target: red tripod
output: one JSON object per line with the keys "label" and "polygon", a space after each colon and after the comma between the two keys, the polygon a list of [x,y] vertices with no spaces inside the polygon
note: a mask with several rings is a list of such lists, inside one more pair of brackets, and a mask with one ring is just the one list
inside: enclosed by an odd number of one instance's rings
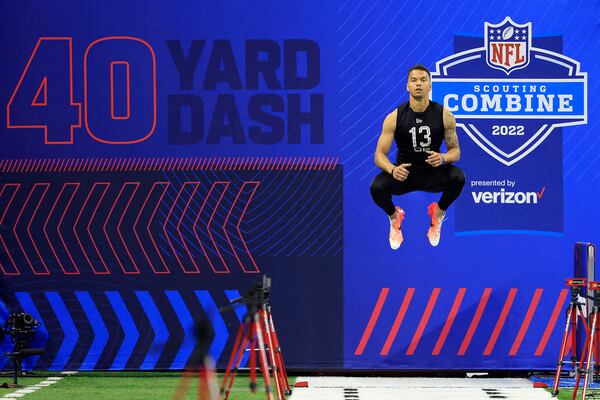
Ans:
{"label": "red tripod", "polygon": [[[559,393],[559,386],[563,365],[570,362],[573,368],[577,368],[578,359],[577,358],[577,333],[578,321],[581,321],[587,332],[588,329],[586,321],[586,316],[582,308],[583,303],[579,302],[579,297],[582,291],[582,287],[586,287],[587,283],[587,279],[583,278],[566,278],[566,285],[571,288],[571,300],[567,309],[567,317],[562,342],[552,394],[555,396]],[[565,359],[569,337],[571,338],[571,361],[566,361]]]}
{"label": "red tripod", "polygon": [[[600,348],[598,348],[600,336],[600,323],[599,319],[600,309],[600,282],[596,281],[589,281],[589,290],[593,292],[593,307],[590,316],[590,327],[586,331],[586,339],[581,361],[576,376],[572,400],[576,399],[581,376],[584,375],[584,382],[582,390],[581,400],[586,400],[587,392],[590,380],[590,375],[593,379],[594,371],[594,366],[598,369],[598,363],[600,360]],[[592,359],[594,359],[594,365],[592,365]]]}
{"label": "red tripod", "polygon": [[[275,400],[272,387],[271,372],[273,370],[273,380],[275,384],[276,400],[285,400],[285,396],[291,392],[278,340],[269,306],[265,301],[258,305],[248,304],[248,312],[238,330],[234,345],[221,386],[221,392],[224,396],[224,400],[228,400],[234,380],[240,367],[243,356],[249,345],[250,353],[250,390],[256,393],[257,386],[256,381],[257,359],[257,351],[268,400]],[[267,351],[270,356],[267,358]]]}

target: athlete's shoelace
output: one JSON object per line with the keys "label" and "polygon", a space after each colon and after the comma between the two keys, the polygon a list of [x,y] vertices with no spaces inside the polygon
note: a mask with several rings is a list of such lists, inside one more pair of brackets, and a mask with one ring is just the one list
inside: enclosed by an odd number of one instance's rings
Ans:
{"label": "athlete's shoelace", "polygon": [[[447,219],[445,215],[441,219],[437,219],[434,214],[434,218],[437,220],[437,224],[435,226],[435,230],[436,234],[439,234],[441,231],[441,227],[443,222]],[[435,224],[430,225],[433,227],[434,225]]]}

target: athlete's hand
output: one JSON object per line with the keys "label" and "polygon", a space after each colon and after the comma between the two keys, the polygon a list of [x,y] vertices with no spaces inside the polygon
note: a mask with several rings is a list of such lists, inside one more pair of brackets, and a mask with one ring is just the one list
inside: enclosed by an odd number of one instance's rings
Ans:
{"label": "athlete's hand", "polygon": [[443,157],[441,153],[430,151],[426,151],[427,155],[428,153],[429,155],[425,161],[430,165],[433,167],[437,167],[441,166],[444,162]]}
{"label": "athlete's hand", "polygon": [[409,174],[409,170],[407,169],[412,165],[409,163],[403,163],[405,164],[400,164],[400,165],[393,168],[392,173],[393,178],[397,180],[402,181],[406,180]]}

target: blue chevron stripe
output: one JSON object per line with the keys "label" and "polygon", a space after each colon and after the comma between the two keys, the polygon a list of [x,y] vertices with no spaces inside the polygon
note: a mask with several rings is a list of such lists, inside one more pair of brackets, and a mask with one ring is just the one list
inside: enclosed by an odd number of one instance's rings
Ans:
{"label": "blue chevron stripe", "polygon": [[0,319],[2,322],[2,326],[4,326],[5,322],[9,315],[9,313],[8,308],[7,308],[5,303],[0,299]]}
{"label": "blue chevron stripe", "polygon": [[180,369],[185,368],[188,361],[194,349],[195,343],[196,342],[193,333],[194,325],[194,321],[187,307],[178,291],[165,291],[165,292],[175,311],[176,315],[179,319],[185,335],[178,352],[175,357],[171,366],[171,369]]}
{"label": "blue chevron stripe", "polygon": [[[29,293],[25,292],[16,292],[15,295],[18,301],[21,306],[21,310],[30,314],[40,323],[31,343],[31,348],[45,348],[49,335],[44,323]],[[29,357],[23,360],[23,368],[28,369],[33,368],[36,364],[40,357],[41,356],[32,356],[34,357]]]}
{"label": "blue chevron stripe", "polygon": [[59,350],[55,356],[49,370],[64,370],[67,363],[77,343],[79,336],[77,329],[66,306],[58,292],[46,292],[45,294],[55,314],[64,334],[64,338]]}
{"label": "blue chevron stripe", "polygon": [[[236,305],[234,308],[237,317],[240,323],[241,324],[245,315],[247,312],[247,307],[244,305]],[[225,294],[230,301],[241,297],[240,291],[236,290],[225,290]],[[247,366],[249,356],[249,352],[245,352],[242,359],[240,366]],[[237,328],[236,331],[237,334]]]}
{"label": "blue chevron stripe", "polygon": [[79,369],[84,370],[93,370],[95,367],[108,341],[109,334],[105,324],[93,300],[88,292],[75,292],[76,295],[90,323],[90,325],[94,333],[94,339],[87,352],[87,354]]}
{"label": "blue chevron stripe", "polygon": [[[21,306],[21,310],[30,314],[40,323],[31,343],[31,348],[45,348],[49,335],[42,318],[28,292],[16,292],[15,295],[18,301]],[[34,357],[29,357],[23,360],[23,368],[28,369],[34,367],[41,356],[32,356]]]}
{"label": "blue chevron stripe", "polygon": [[195,293],[202,305],[209,319],[215,334],[211,345],[209,349],[209,355],[215,360],[215,364],[219,360],[229,337],[229,331],[224,321],[219,312],[218,308],[208,290],[197,290]]}
{"label": "blue chevron stripe", "polygon": [[153,369],[158,361],[163,351],[165,345],[169,337],[169,332],[159,311],[148,291],[136,291],[135,293],[139,300],[142,307],[147,315],[155,334],[153,341],[145,358],[140,367],[141,369],[146,370]]}
{"label": "blue chevron stripe", "polygon": [[116,315],[119,320],[125,334],[125,337],[113,362],[110,368],[112,370],[121,370],[125,368],[137,342],[139,337],[139,333],[130,313],[118,292],[111,291],[105,293]]}

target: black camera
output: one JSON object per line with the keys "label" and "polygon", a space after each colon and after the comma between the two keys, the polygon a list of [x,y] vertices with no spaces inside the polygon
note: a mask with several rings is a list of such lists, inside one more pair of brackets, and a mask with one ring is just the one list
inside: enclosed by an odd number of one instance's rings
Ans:
{"label": "black camera", "polygon": [[245,303],[254,303],[259,305],[267,303],[270,295],[271,289],[271,280],[268,276],[264,275],[261,281],[258,283],[245,294],[243,298],[246,300]]}
{"label": "black camera", "polygon": [[6,322],[4,330],[6,334],[12,335],[22,333],[26,334],[35,332],[39,323],[31,314],[23,312],[17,313],[11,313],[8,318]]}
{"label": "black camera", "polygon": [[243,304],[247,306],[250,316],[257,312],[259,308],[263,308],[268,307],[268,302],[271,291],[271,280],[268,276],[264,275],[261,280],[246,292],[242,297],[231,300],[230,305],[221,308],[220,312],[231,308],[237,305]]}
{"label": "black camera", "polygon": [[18,351],[26,347],[31,340],[39,324],[39,323],[31,314],[23,312],[18,312],[16,313],[11,313],[6,321],[4,329],[4,333],[12,337],[15,345],[15,350]]}

